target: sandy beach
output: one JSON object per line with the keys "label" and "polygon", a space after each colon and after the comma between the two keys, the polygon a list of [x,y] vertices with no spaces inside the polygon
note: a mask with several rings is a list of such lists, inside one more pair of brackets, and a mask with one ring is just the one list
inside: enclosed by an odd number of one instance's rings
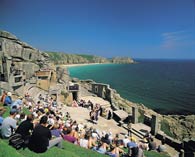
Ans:
{"label": "sandy beach", "polygon": [[69,67],[82,66],[92,65],[105,64],[113,64],[111,63],[85,63],[81,64],[69,64],[55,65],[58,67]]}

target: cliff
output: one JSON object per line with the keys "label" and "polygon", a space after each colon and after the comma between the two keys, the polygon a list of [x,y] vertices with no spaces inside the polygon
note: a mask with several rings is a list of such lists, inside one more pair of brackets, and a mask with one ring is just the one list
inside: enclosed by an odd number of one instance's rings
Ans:
{"label": "cliff", "polygon": [[81,54],[71,54],[56,52],[46,52],[50,57],[50,61],[54,63],[55,64],[74,64],[91,63],[107,63],[124,64],[128,64],[135,63],[134,60],[128,57],[116,57],[109,59],[103,57],[91,55]]}
{"label": "cliff", "polygon": [[[0,53],[1,51],[0,58],[0,64],[2,64],[2,60],[7,60],[7,62],[5,62],[9,65],[3,66],[1,67],[2,69],[0,69],[2,73],[5,73],[5,68],[11,66],[10,63],[11,64],[15,66],[13,67],[18,70],[22,70],[25,72],[26,78],[27,79],[28,79],[33,76],[35,71],[37,71],[41,68],[48,68],[49,66],[49,62],[48,58],[49,58],[48,54],[41,51],[35,48],[34,48],[26,43],[21,41],[15,36],[8,32],[4,31],[0,31]],[[9,72],[9,68],[7,72],[8,74]],[[4,67],[4,71],[3,72],[3,67]]]}
{"label": "cliff", "polygon": [[71,54],[56,52],[47,52],[48,56],[49,54],[50,60],[50,61],[55,63],[56,64],[74,64],[91,63],[106,63],[109,61],[106,58],[90,55],[75,54]]}
{"label": "cliff", "polygon": [[115,57],[111,59],[111,62],[117,64],[128,64],[135,63],[135,62],[132,58],[126,57]]}

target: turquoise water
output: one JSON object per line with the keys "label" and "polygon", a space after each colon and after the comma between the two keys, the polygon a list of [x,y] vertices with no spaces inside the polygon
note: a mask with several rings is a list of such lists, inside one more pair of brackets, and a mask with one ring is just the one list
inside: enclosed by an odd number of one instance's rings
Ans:
{"label": "turquoise water", "polygon": [[69,70],[71,77],[76,77],[80,79],[92,79],[97,82],[100,82],[110,84],[111,88],[115,88],[119,94],[124,98],[137,103],[141,103],[150,108],[160,113],[165,114],[195,114],[195,61],[163,60],[138,60],[139,64],[122,64],[124,65],[114,64],[94,65],[75,67],[70,67]]}

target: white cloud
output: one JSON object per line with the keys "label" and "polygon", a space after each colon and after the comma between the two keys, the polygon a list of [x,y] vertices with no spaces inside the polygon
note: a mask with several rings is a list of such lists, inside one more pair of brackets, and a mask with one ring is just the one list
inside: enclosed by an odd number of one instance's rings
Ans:
{"label": "white cloud", "polygon": [[181,31],[173,32],[169,32],[163,33],[161,34],[162,38],[161,48],[167,49],[171,50],[176,49],[187,46],[191,46],[194,45],[195,47],[195,42],[193,38],[192,37],[192,32],[187,31],[183,30]]}

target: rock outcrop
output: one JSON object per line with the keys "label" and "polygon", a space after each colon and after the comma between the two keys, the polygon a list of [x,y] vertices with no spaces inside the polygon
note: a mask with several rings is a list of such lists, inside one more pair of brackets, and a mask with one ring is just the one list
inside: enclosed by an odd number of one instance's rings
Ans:
{"label": "rock outcrop", "polygon": [[74,54],[61,53],[57,52],[47,52],[50,57],[50,61],[55,63],[56,64],[74,64],[91,63],[107,63],[124,64],[131,64],[136,62],[132,59],[128,57],[117,57],[109,59],[103,57],[91,55]]}
{"label": "rock outcrop", "polygon": [[163,116],[162,119],[163,120],[167,121],[168,124],[170,129],[171,134],[173,134],[177,139],[182,140],[185,138],[191,138],[195,137],[195,115],[181,116],[183,115],[169,115],[167,116]]}
{"label": "rock outcrop", "polygon": [[136,62],[131,58],[127,57],[126,57],[115,57],[111,59],[111,62],[117,64],[131,64]]}
{"label": "rock outcrop", "polygon": [[[52,65],[49,61],[49,57],[47,53],[41,51],[35,48],[34,48],[26,43],[21,41],[15,36],[8,32],[4,31],[0,31],[0,87],[5,90],[15,92],[17,95],[17,91],[24,91],[19,89],[23,88],[27,83],[37,84],[35,83],[41,84],[40,82],[38,83],[38,75],[36,75],[36,72],[45,70],[50,71],[52,70],[52,78],[49,80],[51,72],[39,74],[40,75],[47,75],[45,79],[48,82],[55,79],[55,70]],[[49,88],[49,84],[47,84],[47,89]]]}
{"label": "rock outcrop", "polygon": [[73,54],[62,53],[56,52],[47,52],[50,57],[50,61],[55,63],[56,64],[74,64],[91,63],[105,63],[110,62],[107,59],[102,57],[90,55]]}
{"label": "rock outcrop", "polygon": [[63,83],[61,84],[66,83],[70,80],[69,74],[67,68],[58,67],[56,68],[57,82],[59,83]]}
{"label": "rock outcrop", "polygon": [[[35,71],[39,70],[41,68],[47,68],[49,67],[48,56],[49,58],[48,54],[39,50],[34,48],[26,43],[21,41],[15,36],[8,32],[4,31],[0,31],[0,42],[2,54],[1,52],[0,57],[3,58],[7,58],[9,60],[14,64],[16,68],[26,72],[26,79],[28,79],[33,76]],[[2,59],[1,58],[1,63],[2,61]]]}

